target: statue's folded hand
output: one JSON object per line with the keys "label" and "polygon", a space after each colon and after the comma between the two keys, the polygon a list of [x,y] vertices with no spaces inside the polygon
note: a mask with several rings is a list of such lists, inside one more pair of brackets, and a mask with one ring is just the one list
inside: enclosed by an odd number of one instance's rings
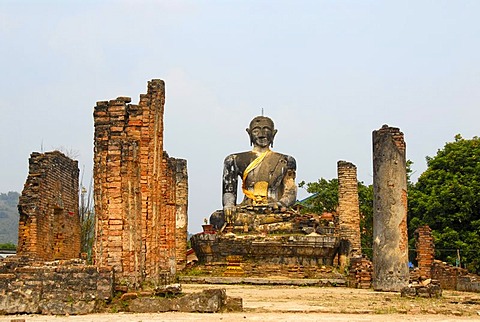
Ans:
{"label": "statue's folded hand", "polygon": [[[235,214],[236,210],[236,206],[232,205],[225,205],[223,209],[226,220],[228,218],[230,218]],[[228,223],[228,220],[227,221]]]}

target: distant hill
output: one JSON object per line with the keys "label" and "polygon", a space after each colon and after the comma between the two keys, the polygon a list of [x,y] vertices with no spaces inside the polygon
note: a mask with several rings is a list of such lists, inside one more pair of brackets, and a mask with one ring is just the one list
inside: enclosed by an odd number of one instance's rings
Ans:
{"label": "distant hill", "polygon": [[7,193],[0,193],[0,244],[5,243],[12,243],[16,245],[18,241],[18,233],[19,215],[17,207],[20,194],[12,191]]}

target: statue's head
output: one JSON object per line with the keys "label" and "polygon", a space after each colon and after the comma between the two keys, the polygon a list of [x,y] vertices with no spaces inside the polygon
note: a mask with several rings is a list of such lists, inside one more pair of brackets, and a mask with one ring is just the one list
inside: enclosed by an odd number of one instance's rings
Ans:
{"label": "statue's head", "polygon": [[246,129],[250,137],[250,143],[256,146],[264,147],[273,146],[273,141],[277,131],[274,127],[274,122],[270,118],[263,116],[256,116],[250,123],[249,128]]}

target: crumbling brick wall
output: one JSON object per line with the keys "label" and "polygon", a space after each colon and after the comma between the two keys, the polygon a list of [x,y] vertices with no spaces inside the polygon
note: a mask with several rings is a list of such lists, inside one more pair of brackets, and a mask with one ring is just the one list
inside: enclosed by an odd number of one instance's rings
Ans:
{"label": "crumbling brick wall", "polygon": [[78,162],[67,157],[58,151],[43,153],[33,152],[29,160],[29,173],[20,198],[18,207],[20,215],[19,226],[19,236],[17,252],[20,255],[27,255],[39,259],[46,260],[80,258],[80,252],[81,228],[78,208],[79,202],[79,175]]}
{"label": "crumbling brick wall", "polygon": [[348,243],[348,252],[347,256],[360,257],[361,253],[360,222],[360,216],[358,190],[357,169],[354,164],[346,161],[338,161],[337,165],[338,181],[338,208],[339,232],[341,240]]}
{"label": "crumbling brick wall", "polygon": [[431,227],[427,226],[421,226],[415,230],[414,234],[415,238],[416,252],[417,253],[416,257],[418,264],[419,273],[420,277],[427,278],[431,278],[433,261],[434,261],[434,254],[435,250]]}
{"label": "crumbling brick wall", "polygon": [[362,257],[353,257],[350,262],[349,277],[349,286],[354,288],[358,288],[367,289],[371,287],[373,269],[372,262],[366,258]]}
{"label": "crumbling brick wall", "polygon": [[161,80],[153,80],[148,83],[148,94],[141,94],[139,105],[129,104],[132,100],[128,97],[119,97],[113,100],[97,102],[94,112],[95,133],[94,178],[94,194],[96,218],[96,239],[94,247],[94,259],[96,264],[101,266],[106,265],[114,267],[118,283],[125,283],[134,288],[147,281],[156,284],[164,284],[172,281],[176,271],[177,256],[186,256],[186,252],[176,254],[176,169],[173,161],[163,150],[163,118],[165,98],[165,83]]}
{"label": "crumbling brick wall", "polygon": [[446,263],[439,260],[434,260],[432,264],[431,275],[432,279],[437,280],[439,283],[442,289],[453,290],[457,289],[457,283],[459,277],[468,276],[468,270],[460,267],[456,267]]}

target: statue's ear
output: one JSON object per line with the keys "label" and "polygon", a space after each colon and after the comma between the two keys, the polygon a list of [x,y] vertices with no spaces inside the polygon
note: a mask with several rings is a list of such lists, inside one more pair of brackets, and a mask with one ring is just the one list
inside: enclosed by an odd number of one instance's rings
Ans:
{"label": "statue's ear", "polygon": [[250,144],[251,145],[253,145],[252,137],[251,136],[251,132],[249,128],[246,128],[247,133],[249,134]]}
{"label": "statue's ear", "polygon": [[274,138],[276,134],[278,131],[277,129],[274,129],[272,133],[272,137],[270,145],[273,149],[273,144]]}

